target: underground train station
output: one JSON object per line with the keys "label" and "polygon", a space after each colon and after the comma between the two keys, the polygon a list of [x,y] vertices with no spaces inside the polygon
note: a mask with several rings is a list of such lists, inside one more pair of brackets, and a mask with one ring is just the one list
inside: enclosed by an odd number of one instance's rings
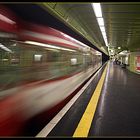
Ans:
{"label": "underground train station", "polygon": [[57,2],[23,3],[8,3],[0,3],[0,138],[91,138],[127,138],[131,137],[140,138],[140,133],[140,66],[140,2]]}

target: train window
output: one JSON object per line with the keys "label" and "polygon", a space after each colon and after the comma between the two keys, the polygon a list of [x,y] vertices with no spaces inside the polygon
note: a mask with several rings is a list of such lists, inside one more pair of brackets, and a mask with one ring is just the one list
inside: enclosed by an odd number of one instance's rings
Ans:
{"label": "train window", "polygon": [[12,64],[16,65],[20,63],[20,58],[19,54],[13,54],[15,53],[11,54],[11,59],[10,60],[11,64]]}
{"label": "train window", "polygon": [[76,65],[77,63],[77,58],[71,58],[71,65]]}
{"label": "train window", "polygon": [[54,52],[50,51],[49,53],[48,51],[47,58],[48,62],[55,62],[59,61],[60,55],[60,53],[58,52]]}
{"label": "train window", "polygon": [[4,65],[8,65],[9,63],[9,53],[2,50],[1,52],[0,50],[0,60],[1,62],[0,63]]}
{"label": "train window", "polygon": [[37,62],[41,62],[42,60],[42,55],[40,54],[35,54],[34,57],[34,61]]}

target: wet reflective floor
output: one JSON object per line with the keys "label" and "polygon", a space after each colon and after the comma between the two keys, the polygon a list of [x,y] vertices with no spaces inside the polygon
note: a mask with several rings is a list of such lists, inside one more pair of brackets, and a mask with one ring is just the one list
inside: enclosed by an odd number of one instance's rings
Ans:
{"label": "wet reflective floor", "polygon": [[109,66],[107,72],[106,77],[102,91],[100,100],[96,111],[97,111],[93,120],[91,130],[90,128],[89,136],[140,136],[140,109],[139,111],[140,105],[140,75],[131,72],[126,69],[122,68],[118,65],[116,65],[111,62],[110,61]]}
{"label": "wet reflective floor", "polygon": [[[106,75],[103,86],[97,106],[95,114],[93,118],[91,126],[88,135],[88,137],[107,137],[111,136],[116,137],[121,137],[140,136],[140,85],[139,87],[140,80],[140,76],[137,74],[131,72],[126,69],[123,68],[119,65],[113,64],[113,62],[108,62],[107,70]],[[50,133],[47,137],[72,137],[75,130],[80,120],[93,93],[103,72],[103,68],[95,78],[90,85],[71,108]]]}

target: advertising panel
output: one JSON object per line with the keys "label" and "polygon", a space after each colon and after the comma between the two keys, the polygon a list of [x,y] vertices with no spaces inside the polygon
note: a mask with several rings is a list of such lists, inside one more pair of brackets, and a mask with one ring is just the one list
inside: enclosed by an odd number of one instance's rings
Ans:
{"label": "advertising panel", "polygon": [[136,71],[140,72],[140,56],[136,56]]}

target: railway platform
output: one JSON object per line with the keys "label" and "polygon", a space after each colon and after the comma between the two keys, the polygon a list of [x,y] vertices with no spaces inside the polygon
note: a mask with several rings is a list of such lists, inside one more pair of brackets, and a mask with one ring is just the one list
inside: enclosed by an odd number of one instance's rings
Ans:
{"label": "railway platform", "polygon": [[140,103],[139,101],[140,97],[139,90],[140,92],[140,85],[139,87],[140,80],[139,75],[131,72],[119,66],[110,61],[102,67],[90,80],[77,94],[77,99],[73,98],[70,101],[44,128],[40,131],[36,137],[95,137],[131,137],[129,136],[135,137],[140,136],[140,113],[139,109]]}

